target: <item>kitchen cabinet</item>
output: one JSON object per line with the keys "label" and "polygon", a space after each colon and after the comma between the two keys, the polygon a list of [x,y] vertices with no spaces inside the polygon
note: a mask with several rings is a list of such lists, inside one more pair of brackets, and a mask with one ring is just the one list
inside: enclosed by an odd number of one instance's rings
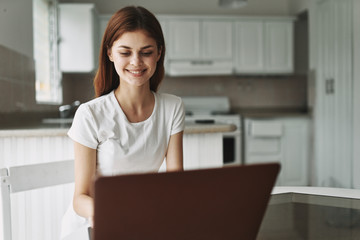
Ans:
{"label": "kitchen cabinet", "polygon": [[227,60],[232,60],[232,21],[210,20],[201,20],[197,19],[191,20],[184,19],[174,20],[169,20],[168,25],[169,43],[168,47],[169,51],[169,60],[214,60],[218,59]]}
{"label": "kitchen cabinet", "polygon": [[168,22],[169,28],[169,39],[168,48],[169,56],[170,60],[193,60],[200,59],[200,22],[195,20],[171,20]]}
{"label": "kitchen cabinet", "polygon": [[59,48],[59,58],[60,70],[64,72],[85,73],[94,71],[97,67],[97,63],[99,46],[99,24],[98,15],[94,4],[78,4],[70,3],[68,4],[59,4],[59,35],[60,39]]}
{"label": "kitchen cabinet", "polygon": [[239,74],[289,74],[293,72],[293,19],[250,19],[248,20],[240,20],[235,23],[235,48],[236,52],[235,61],[235,71]]}
{"label": "kitchen cabinet", "polygon": [[256,163],[277,162],[281,163],[281,171],[277,181],[277,185],[288,186],[305,186],[309,184],[308,175],[309,143],[309,121],[307,117],[291,117],[287,118],[257,119],[245,118],[245,163],[248,164]]}
{"label": "kitchen cabinet", "polygon": [[[215,168],[223,166],[223,133],[219,132],[220,133],[207,133],[185,134],[183,136],[183,164],[184,170],[191,170],[209,168]],[[166,164],[165,160],[160,168],[160,172],[166,172]]]}
{"label": "kitchen cabinet", "polygon": [[159,16],[159,19],[164,29],[164,33],[167,44],[167,66],[166,70],[169,75],[209,75],[213,74],[228,75],[232,73],[233,69],[233,21],[227,20],[210,18],[202,18],[196,17],[192,18],[184,17]]}
{"label": "kitchen cabinet", "polygon": [[329,0],[319,1],[312,1],[310,17],[311,39],[311,49],[313,53],[312,63],[315,74],[315,82],[314,131],[314,157],[316,173],[315,174],[314,185],[326,187],[337,187],[352,188],[352,180],[353,164],[352,160],[353,112],[352,106],[355,106],[352,100],[353,88],[353,66],[352,19],[352,1],[348,0],[338,1]]}

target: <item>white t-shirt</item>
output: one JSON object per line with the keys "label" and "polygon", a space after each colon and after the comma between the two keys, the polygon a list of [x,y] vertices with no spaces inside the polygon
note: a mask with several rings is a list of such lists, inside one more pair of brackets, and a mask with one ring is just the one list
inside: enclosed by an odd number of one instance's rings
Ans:
{"label": "white t-shirt", "polygon": [[[70,138],[79,143],[90,148],[97,150],[97,168],[98,174],[108,176],[129,173],[152,172],[157,172],[164,160],[170,136],[184,130],[184,108],[181,98],[173,95],[161,93],[153,93],[155,98],[155,103],[153,111],[150,117],[143,122],[133,123],[128,121],[117,100],[113,91],[108,94],[95,99],[81,105],[76,112],[72,125],[68,133]],[[62,234],[62,238],[70,233],[87,224],[86,220],[75,213],[71,204],[63,219]]]}

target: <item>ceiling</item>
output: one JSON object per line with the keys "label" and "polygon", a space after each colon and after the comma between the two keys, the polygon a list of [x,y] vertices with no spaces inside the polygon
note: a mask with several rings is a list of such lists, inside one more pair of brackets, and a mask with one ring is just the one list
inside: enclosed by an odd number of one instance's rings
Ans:
{"label": "ceiling", "polygon": [[226,9],[218,7],[218,0],[59,0],[60,3],[71,3],[75,2],[80,3],[95,3],[100,14],[112,14],[116,12],[116,10],[128,5],[134,5],[143,6],[156,14],[174,14],[221,15],[266,15],[270,16],[275,15],[295,15],[306,8],[309,0],[248,0],[248,3],[245,7],[237,9]]}

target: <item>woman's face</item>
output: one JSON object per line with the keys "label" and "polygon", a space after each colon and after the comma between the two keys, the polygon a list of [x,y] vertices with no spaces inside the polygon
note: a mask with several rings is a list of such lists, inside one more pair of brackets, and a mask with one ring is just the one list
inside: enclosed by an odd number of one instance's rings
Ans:
{"label": "woman's face", "polygon": [[123,34],[116,40],[108,51],[109,58],[114,64],[116,71],[119,76],[121,84],[126,84],[139,87],[145,85],[149,85],[149,79],[155,72],[157,63],[161,55],[161,50],[157,48],[156,42],[153,38],[149,37],[146,31],[142,30],[137,30],[133,32],[126,32]]}

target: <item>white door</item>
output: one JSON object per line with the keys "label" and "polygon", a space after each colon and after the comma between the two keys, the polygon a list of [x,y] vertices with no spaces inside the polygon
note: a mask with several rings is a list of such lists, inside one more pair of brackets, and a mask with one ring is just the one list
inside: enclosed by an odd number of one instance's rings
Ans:
{"label": "white door", "polygon": [[237,22],[235,27],[236,31],[236,40],[235,44],[236,48],[236,72],[248,74],[257,73],[263,72],[264,68],[264,35],[263,20],[255,20],[253,21],[245,21]]}
{"label": "white door", "polygon": [[293,73],[293,22],[287,21],[266,21],[265,24],[265,69],[266,73]]}
{"label": "white door", "polygon": [[232,22],[228,21],[217,21],[204,21],[202,24],[202,56],[204,59],[223,60],[231,60],[233,51],[232,50],[232,45],[233,31]]}
{"label": "white door", "polygon": [[168,22],[169,42],[169,46],[168,44],[169,52],[169,59],[185,59],[189,60],[194,59],[200,59],[200,22],[193,20],[172,20]]}
{"label": "white door", "polygon": [[317,1],[316,12],[317,48],[317,64],[315,112],[315,142],[316,180],[316,184],[320,186],[351,188],[351,174],[352,131],[351,126],[352,112],[351,108],[352,104],[352,78],[351,74],[352,70],[351,21],[351,0],[340,1],[326,0],[324,1]]}

